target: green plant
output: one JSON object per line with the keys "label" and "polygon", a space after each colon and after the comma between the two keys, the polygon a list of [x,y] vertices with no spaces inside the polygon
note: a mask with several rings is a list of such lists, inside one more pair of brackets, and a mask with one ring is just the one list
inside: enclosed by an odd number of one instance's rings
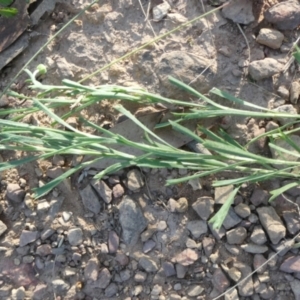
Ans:
{"label": "green plant", "polygon": [[[300,167],[300,162],[275,159],[262,156],[248,152],[247,146],[241,146],[222,129],[215,133],[205,128],[199,126],[198,130],[206,135],[205,139],[180,124],[181,121],[195,118],[201,119],[227,115],[237,115],[259,117],[285,117],[291,119],[291,123],[265,134],[271,139],[283,137],[289,142],[288,135],[300,129],[286,130],[292,125],[298,123],[297,116],[284,113],[274,112],[233,97],[227,93],[214,88],[211,92],[228,100],[241,105],[241,109],[220,105],[183,83],[171,77],[170,82],[203,100],[205,104],[200,104],[171,99],[150,93],[143,89],[136,87],[132,88],[113,85],[106,85],[95,87],[90,87],[68,80],[63,80],[62,86],[45,85],[36,80],[35,76],[43,69],[40,65],[39,69],[33,73],[26,70],[31,82],[30,88],[38,92],[36,97],[29,98],[11,91],[12,96],[33,100],[34,106],[30,108],[1,110],[0,114],[5,115],[11,114],[11,120],[0,119],[1,128],[0,137],[0,150],[19,150],[33,155],[22,159],[1,164],[0,171],[23,164],[30,161],[48,158],[57,154],[65,154],[88,155],[94,158],[69,170],[65,173],[42,187],[34,190],[37,199],[47,193],[63,180],[79,170],[100,159],[111,158],[117,159],[116,163],[95,175],[97,179],[127,167],[134,166],[154,168],[182,168],[190,170],[194,174],[180,178],[167,180],[167,185],[174,185],[192,179],[217,174],[222,171],[229,171],[233,174],[239,173],[239,177],[213,181],[214,187],[232,184],[237,187],[226,203],[211,221],[217,228],[221,225],[240,186],[244,183],[265,181],[274,178],[289,178],[296,181],[292,184],[272,192],[272,199],[287,189],[299,183],[299,174],[292,171]],[[104,99],[110,99],[140,102],[144,104],[163,103],[184,106],[190,109],[183,114],[174,114],[174,120],[157,126],[171,126],[170,130],[176,130],[192,138],[211,151],[211,155],[195,153],[175,148],[164,141],[146,127],[134,116],[121,105],[116,105],[115,109],[129,118],[136,124],[144,130],[145,134],[143,143],[132,142],[124,137],[104,129],[85,119],[80,113],[84,108]],[[21,122],[22,118],[27,114],[38,110],[42,111],[53,119],[54,124],[60,124],[69,130],[29,125]],[[75,113],[84,124],[96,130],[97,134],[90,134],[78,131],[63,120]],[[79,99],[81,103],[60,118],[51,110],[57,106],[77,104]],[[140,150],[142,154],[137,156],[114,150],[115,145],[124,145]],[[284,153],[287,149],[281,149],[270,141],[269,145]],[[60,96],[52,99],[53,92],[59,92]],[[281,165],[285,168],[279,169],[275,166]],[[244,110],[249,106],[253,110]]]}
{"label": "green plant", "polygon": [[7,7],[13,3],[13,0],[0,0],[0,16],[8,17],[12,17],[16,15],[18,11],[16,10],[18,9],[11,7]]}

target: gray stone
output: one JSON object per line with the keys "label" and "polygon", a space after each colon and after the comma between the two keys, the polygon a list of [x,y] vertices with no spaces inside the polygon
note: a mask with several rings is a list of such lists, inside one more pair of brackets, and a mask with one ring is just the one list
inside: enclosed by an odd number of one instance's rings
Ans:
{"label": "gray stone", "polygon": [[135,282],[144,282],[147,278],[147,274],[145,272],[139,271],[135,274],[134,278]]}
{"label": "gray stone", "polygon": [[171,6],[167,3],[169,2],[162,1],[164,2],[153,7],[153,20],[154,22],[158,22],[162,20],[163,18],[167,16],[168,13],[171,8]]}
{"label": "gray stone", "polygon": [[81,228],[77,227],[78,228],[73,228],[69,229],[68,234],[67,233],[69,243],[73,246],[76,246],[82,243],[83,239],[83,233]]}
{"label": "gray stone", "polygon": [[294,280],[289,282],[293,293],[295,297],[295,300],[300,300],[300,280],[294,279]]}
{"label": "gray stone", "polygon": [[230,185],[226,186],[217,187],[216,186],[214,195],[215,197],[215,203],[218,204],[224,204],[227,200],[230,195],[233,191],[233,185]]}
{"label": "gray stone", "polygon": [[196,297],[200,295],[204,290],[204,288],[200,285],[192,285],[194,286],[190,286],[187,290],[187,293],[189,297]]}
{"label": "gray stone", "polygon": [[104,181],[100,180],[93,180],[91,183],[93,187],[99,196],[100,197],[102,198],[105,203],[109,204],[112,200],[112,190],[107,185]]}
{"label": "gray stone", "polygon": [[166,276],[166,277],[170,277],[175,275],[176,273],[174,266],[171,262],[164,262],[162,265],[162,267]]}
{"label": "gray stone", "polygon": [[[243,282],[243,284],[238,285],[238,291],[240,296],[247,297],[253,295],[254,291],[254,286],[253,281],[251,276]],[[252,272],[251,267],[243,263],[234,263],[234,267],[235,267],[241,271],[242,275],[242,279],[243,279],[249,275]]]}
{"label": "gray stone", "polygon": [[280,240],[285,237],[286,233],[286,230],[281,221],[274,208],[270,206],[268,207],[261,207],[257,209],[260,221],[262,225],[266,231],[272,243],[275,244],[279,243]]}
{"label": "gray stone", "polygon": [[46,256],[51,254],[52,253],[52,249],[51,245],[47,244],[43,244],[39,246],[38,246],[36,250],[36,254],[40,256]]}
{"label": "gray stone", "polygon": [[233,281],[238,282],[241,278],[242,274],[237,268],[233,267],[229,269],[228,269],[227,273],[228,275]]}
{"label": "gray stone", "polygon": [[243,203],[239,203],[238,205],[234,207],[234,210],[236,214],[242,218],[247,218],[251,213],[251,211],[249,205]]}
{"label": "gray stone", "polygon": [[298,101],[300,93],[300,86],[299,82],[296,81],[292,83],[290,89],[290,99],[289,99],[292,104],[296,104]]}
{"label": "gray stone", "polygon": [[214,287],[215,288],[221,293],[223,293],[230,285],[230,283],[226,276],[221,269],[217,268],[213,274],[212,279],[212,283]]}
{"label": "gray stone", "polygon": [[147,222],[141,210],[133,200],[128,197],[124,198],[119,206],[119,218],[122,229],[122,234],[125,244],[131,244],[136,243],[138,239],[140,234],[147,226]]}
{"label": "gray stone", "polygon": [[115,283],[111,283],[105,290],[105,297],[111,297],[117,294],[118,292],[118,287]]}
{"label": "gray stone", "polygon": [[96,258],[92,258],[91,260],[90,258],[86,265],[84,270],[84,274],[85,280],[89,280],[96,281],[98,277],[99,272],[99,268],[98,261]]}
{"label": "gray stone", "polygon": [[215,244],[215,240],[213,238],[209,237],[204,237],[202,241],[202,247],[204,251],[204,252],[207,257],[210,256],[213,250]]}
{"label": "gray stone", "polygon": [[286,105],[282,105],[272,110],[276,112],[288,114],[292,116],[295,115],[295,118],[287,117],[277,117],[275,115],[273,119],[278,121],[282,124],[280,125],[285,125],[295,120],[297,115],[297,111],[294,107],[293,105],[289,104],[284,104]]}
{"label": "gray stone", "polygon": [[230,245],[226,243],[225,242],[225,247],[227,250],[229,252],[235,256],[239,255],[240,252],[239,247],[238,247],[234,245]]}
{"label": "gray stone", "polygon": [[209,223],[208,225],[210,230],[214,237],[218,240],[220,240],[225,236],[226,232],[225,228],[222,225],[222,227],[218,229],[219,228],[213,228],[213,224]]}
{"label": "gray stone", "polygon": [[204,220],[208,220],[211,214],[213,213],[214,209],[214,202],[212,198],[210,197],[204,196],[206,197],[201,197],[197,199],[197,201],[192,204],[192,208],[196,211],[200,218]]}
{"label": "gray stone", "polygon": [[280,267],[280,270],[287,273],[293,273],[300,272],[300,256],[291,256],[284,260]]}
{"label": "gray stone", "polygon": [[261,227],[259,226],[255,226],[252,233],[250,237],[251,241],[256,244],[261,245],[265,244],[267,240],[265,233]]}
{"label": "gray stone", "polygon": [[34,290],[32,294],[32,298],[33,300],[37,300],[46,299],[47,291],[47,287],[48,289],[47,285],[41,283],[37,285]]}
{"label": "gray stone", "polygon": [[47,169],[46,174],[49,178],[54,179],[60,176],[64,173],[61,167],[60,166],[56,166],[58,167],[55,167]]}
{"label": "gray stone", "polygon": [[255,254],[253,260],[253,266],[254,270],[257,270],[257,273],[260,274],[264,273],[266,270],[268,266],[268,264],[262,265],[268,260],[261,254]]}
{"label": "gray stone", "polygon": [[288,232],[293,235],[294,235],[299,232],[300,228],[299,217],[299,213],[296,211],[284,211],[282,215],[287,227]]}
{"label": "gray stone", "polygon": [[23,264],[30,264],[35,260],[34,256],[30,255],[25,255],[27,256],[23,256],[22,261]]}
{"label": "gray stone", "polygon": [[127,186],[131,191],[135,191],[138,190],[143,187],[144,183],[141,172],[139,170],[135,169],[131,170],[127,173]]}
{"label": "gray stone", "polygon": [[7,230],[7,226],[0,220],[0,236]]}
{"label": "gray stone", "polygon": [[277,91],[278,95],[282,98],[286,100],[288,100],[290,95],[290,93],[288,89],[284,86],[280,86]]}
{"label": "gray stone", "polygon": [[109,252],[112,253],[116,253],[119,246],[119,237],[115,231],[110,231],[109,234],[108,240],[108,244]]}
{"label": "gray stone", "polygon": [[22,247],[26,245],[35,241],[38,237],[38,232],[36,231],[31,231],[23,230],[20,237],[20,241],[19,243],[20,247]]}
{"label": "gray stone", "polygon": [[186,198],[184,197],[182,197],[178,199],[177,202],[176,212],[181,213],[183,213],[187,211],[188,209],[188,202]]}
{"label": "gray stone", "polygon": [[257,37],[256,41],[261,44],[269,47],[273,49],[278,49],[281,47],[284,37],[284,35],[280,32],[274,29],[264,28],[262,28],[259,33]]}
{"label": "gray stone", "polygon": [[228,244],[242,244],[245,239],[247,236],[247,230],[243,227],[237,227],[227,232],[226,235]]}
{"label": "gray stone", "polygon": [[125,270],[120,271],[120,273],[121,281],[124,282],[130,279],[131,275],[131,274],[130,270],[127,269]]}
{"label": "gray stone", "polygon": [[[166,89],[166,94],[170,97],[176,97],[176,99],[182,95],[184,95],[184,92],[170,83],[168,77],[171,73],[173,77],[178,78],[182,81],[187,84],[191,83],[191,86],[196,88],[200,92],[205,92],[209,90],[212,86],[215,79],[216,70],[214,66],[206,59],[200,56],[196,57],[188,54],[181,51],[173,51],[166,53],[162,54],[160,58],[155,67],[156,72],[162,84]],[[200,75],[203,70],[206,70],[204,76]]]}
{"label": "gray stone", "polygon": [[187,227],[188,230],[190,231],[194,238],[198,238],[203,234],[207,233],[208,229],[207,224],[205,221],[195,221],[197,220],[188,222]]}
{"label": "gray stone", "polygon": [[122,185],[121,184],[117,184],[113,187],[112,192],[112,193],[115,198],[119,198],[123,196],[124,194],[124,189]]}
{"label": "gray stone", "polygon": [[70,285],[68,283],[61,279],[54,279],[52,282],[53,289],[56,293],[57,294],[59,295],[66,292],[70,287]]}
{"label": "gray stone", "polygon": [[42,215],[48,211],[50,207],[50,205],[46,199],[40,199],[42,200],[38,200],[37,209],[37,211],[38,215]]}
{"label": "gray stone", "polygon": [[229,291],[225,294],[224,299],[225,300],[239,300],[239,296],[238,295],[237,289],[234,289]]}
{"label": "gray stone", "polygon": [[236,23],[244,24],[245,25],[249,24],[255,20],[252,9],[252,2],[245,0],[235,0],[230,3],[230,4],[226,6],[222,9],[222,13],[224,17],[229,19]]}
{"label": "gray stone", "polygon": [[150,239],[146,241],[143,246],[143,252],[146,253],[151,252],[149,251],[153,250],[156,245],[155,241],[154,241],[151,239]]}
{"label": "gray stone", "polygon": [[139,263],[140,267],[144,269],[145,271],[149,273],[153,273],[158,271],[158,267],[156,262],[152,259],[150,257],[144,256],[139,259]]}
{"label": "gray stone", "polygon": [[224,228],[228,230],[234,227],[242,221],[242,220],[234,211],[232,207],[231,207],[228,212],[228,213],[225,218],[223,224]]}
{"label": "gray stone", "polygon": [[184,278],[187,271],[187,267],[182,265],[182,264],[177,263],[176,266],[176,272],[177,278],[181,279]]}
{"label": "gray stone", "polygon": [[101,208],[102,207],[96,194],[93,189],[90,185],[87,185],[84,189],[79,191],[84,205],[86,209],[96,214],[97,214],[100,212]]}
{"label": "gray stone", "polygon": [[160,295],[162,291],[162,287],[160,285],[156,284],[156,286],[155,284],[151,292],[151,295],[155,296],[159,296]]}
{"label": "gray stone", "polygon": [[13,289],[11,294],[12,300],[21,300],[25,299],[26,296],[25,289],[23,286],[16,289]]}
{"label": "gray stone", "polygon": [[269,196],[268,192],[265,191],[259,188],[256,188],[253,192],[251,196],[250,200],[253,205],[258,206],[265,203],[266,205]]}
{"label": "gray stone", "polygon": [[255,254],[258,253],[264,253],[268,251],[268,247],[263,245],[259,245],[251,243],[249,243],[241,245],[241,248],[246,252]]}
{"label": "gray stone", "polygon": [[9,201],[14,204],[21,204],[24,199],[26,193],[23,189],[22,190],[18,184],[9,183],[7,186],[6,191],[6,196]]}
{"label": "gray stone", "polygon": [[294,0],[288,0],[290,1],[285,1],[277,4],[265,11],[264,16],[267,21],[273,24],[280,30],[292,30],[297,28],[300,24],[300,5],[298,1]]}
{"label": "gray stone", "polygon": [[275,292],[273,288],[273,287],[270,286],[265,283],[260,283],[259,287],[258,285],[258,289],[257,291],[259,294],[262,300],[263,299],[273,299]]}
{"label": "gray stone", "polygon": [[182,266],[187,266],[193,264],[199,257],[198,253],[194,250],[190,249],[187,249],[181,252],[175,257],[175,261],[179,264],[184,265]]}
{"label": "gray stone", "polygon": [[101,289],[105,289],[109,284],[112,277],[108,269],[106,268],[104,268],[100,271],[97,282],[97,287]]}
{"label": "gray stone", "polygon": [[55,231],[53,229],[49,228],[45,229],[41,234],[41,238],[42,240],[46,240],[47,239],[53,235]]}
{"label": "gray stone", "polygon": [[282,68],[282,64],[277,61],[276,59],[272,58],[265,58],[261,60],[252,61],[249,65],[249,73],[252,78],[257,81],[260,80],[272,77],[274,75],[280,72]]}

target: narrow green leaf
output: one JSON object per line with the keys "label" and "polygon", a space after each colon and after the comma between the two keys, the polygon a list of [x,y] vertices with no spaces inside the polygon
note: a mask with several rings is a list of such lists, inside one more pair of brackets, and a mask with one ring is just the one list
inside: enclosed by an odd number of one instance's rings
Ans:
{"label": "narrow green leaf", "polygon": [[282,187],[279,188],[274,190],[270,191],[271,196],[272,195],[270,199],[269,200],[270,203],[272,201],[282,194],[288,190],[294,187],[299,186],[300,183],[298,182],[293,182],[288,184],[287,184]]}
{"label": "narrow green leaf", "polygon": [[10,7],[8,8],[0,8],[0,15],[4,16],[5,17],[11,17],[15,16],[18,12],[19,11],[15,8]]}
{"label": "narrow green leaf", "polygon": [[209,220],[209,223],[213,224],[213,228],[215,229],[219,229],[222,225],[234,200],[235,197],[240,187],[239,185],[238,187],[233,190],[228,197],[226,201],[222,206],[218,212]]}

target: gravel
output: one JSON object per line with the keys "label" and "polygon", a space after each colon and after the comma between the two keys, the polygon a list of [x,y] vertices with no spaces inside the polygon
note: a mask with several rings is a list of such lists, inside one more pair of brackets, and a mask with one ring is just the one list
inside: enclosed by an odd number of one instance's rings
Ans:
{"label": "gravel", "polygon": [[210,197],[200,197],[202,198],[198,198],[197,201],[192,204],[192,207],[196,212],[202,220],[208,220],[211,214],[213,213],[214,209],[214,200]]}
{"label": "gravel", "polygon": [[272,77],[274,75],[280,72],[283,66],[276,59],[272,58],[263,58],[265,59],[254,61],[252,61],[249,65],[249,73],[253,80],[257,80],[256,81]]}

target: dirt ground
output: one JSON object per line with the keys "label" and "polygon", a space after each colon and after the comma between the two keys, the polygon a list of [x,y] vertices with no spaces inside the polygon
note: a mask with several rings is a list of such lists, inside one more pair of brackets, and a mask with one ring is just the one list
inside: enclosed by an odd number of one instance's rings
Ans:
{"label": "dirt ground", "polygon": [[[267,202],[269,191],[279,186],[281,181],[245,185],[236,198],[229,216],[220,231],[214,231],[206,221],[219,209],[226,190],[212,188],[212,178],[206,178],[197,182],[167,187],[164,180],[189,174],[187,170],[126,169],[97,183],[93,182],[91,171],[98,170],[98,166],[94,166],[63,182],[43,199],[31,200],[32,188],[49,181],[74,164],[76,157],[70,156],[35,162],[1,173],[0,219],[7,228],[0,238],[0,299],[136,299],[182,300],[193,299],[215,299],[260,266],[300,231],[298,209],[281,196],[269,206]],[[281,1],[255,0],[246,5],[240,16],[247,23],[239,25],[218,11],[155,43],[84,82],[92,85],[115,84],[128,86],[138,85],[154,93],[187,101],[194,100],[190,96],[172,87],[166,79],[170,74],[205,94],[215,86],[239,98],[264,107],[273,108],[290,103],[289,93],[292,83],[299,80],[298,66],[295,62],[284,72],[276,72],[255,81],[248,67],[253,62],[273,57],[277,68],[282,69],[291,57],[289,52],[299,33],[298,29],[278,30],[283,36],[281,44],[275,49],[257,42],[256,38],[262,28],[279,29],[264,18],[264,12]],[[170,8],[164,18],[157,22],[153,21],[153,9],[164,1],[128,0],[100,0],[67,28],[30,64],[29,69],[33,71],[38,64],[45,64],[49,71],[41,78],[44,84],[58,84],[66,78],[78,81],[144,43],[214,8],[215,1],[187,0],[169,0]],[[290,248],[282,252],[242,283],[220,299],[300,299],[300,259],[298,248]],[[29,46],[0,72],[2,90],[28,60],[67,22],[90,2],[83,0],[57,0],[53,11],[44,14],[37,24],[28,29]],[[233,117],[227,119],[227,132],[242,144],[263,132],[270,120],[254,120],[249,117]],[[115,127],[119,117],[113,109],[113,103],[107,100],[85,110],[85,117],[101,126]],[[277,241],[262,220],[261,213],[266,206],[268,217],[273,208],[283,236]],[[12,88],[24,94],[30,94],[25,82],[27,78],[24,72],[14,83]],[[31,115],[29,122],[50,126],[51,120],[42,113]],[[265,143],[257,143],[252,150],[256,153],[271,155]],[[3,161],[18,157],[20,153],[1,151]],[[298,189],[287,194],[291,201],[299,204]],[[134,113],[140,106],[124,103]],[[18,100],[10,99],[10,106],[19,106]],[[212,124],[218,124],[223,120],[215,119]],[[298,104],[293,102],[294,108],[298,111]],[[249,14],[254,19],[248,22]],[[145,16],[149,7],[148,20]]]}

